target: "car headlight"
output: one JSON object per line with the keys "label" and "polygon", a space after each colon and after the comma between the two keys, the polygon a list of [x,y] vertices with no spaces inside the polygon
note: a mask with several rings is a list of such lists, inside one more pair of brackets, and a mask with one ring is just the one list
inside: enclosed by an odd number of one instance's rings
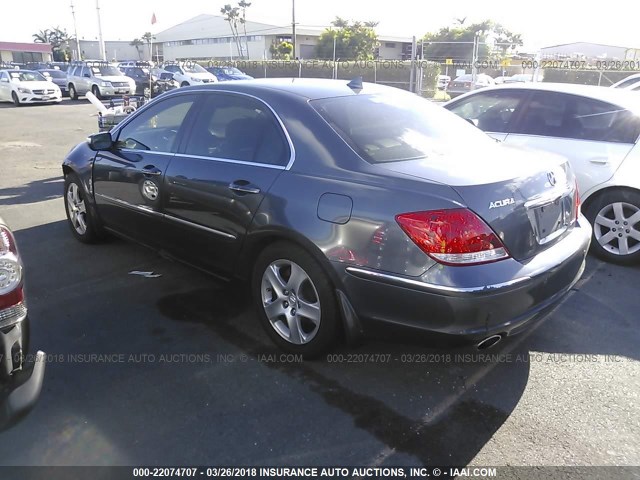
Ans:
{"label": "car headlight", "polygon": [[100,86],[105,87],[112,87],[112,86],[111,82],[105,81],[100,81]]}
{"label": "car headlight", "polygon": [[[22,280],[22,265],[17,253],[14,237],[8,228],[0,225],[0,296],[13,291],[19,286]],[[0,304],[2,303],[0,298]]]}
{"label": "car headlight", "polygon": [[21,87],[18,87],[18,92],[21,93],[26,94],[30,94],[33,92],[30,89]]}
{"label": "car headlight", "polygon": [[191,77],[190,79],[195,82],[202,82],[202,79],[195,77]]}

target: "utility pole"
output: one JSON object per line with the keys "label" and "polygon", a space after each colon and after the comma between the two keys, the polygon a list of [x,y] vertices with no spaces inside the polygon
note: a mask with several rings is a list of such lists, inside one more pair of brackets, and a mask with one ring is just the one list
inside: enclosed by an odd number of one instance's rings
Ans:
{"label": "utility pole", "polygon": [[295,9],[295,0],[292,0],[292,34],[293,56],[295,60],[297,58],[296,51],[296,30]]}
{"label": "utility pole", "polygon": [[102,59],[102,60],[106,61],[107,60],[106,56],[106,52],[105,45],[102,33],[101,22],[100,11],[99,0],[96,0],[96,5],[98,25],[98,31],[100,48],[100,52]]}
{"label": "utility pole", "polygon": [[80,46],[79,39],[77,31],[77,27],[73,1],[71,1],[70,5],[72,14],[74,27],[74,31],[76,42],[77,56],[76,60],[81,60],[82,58]]}

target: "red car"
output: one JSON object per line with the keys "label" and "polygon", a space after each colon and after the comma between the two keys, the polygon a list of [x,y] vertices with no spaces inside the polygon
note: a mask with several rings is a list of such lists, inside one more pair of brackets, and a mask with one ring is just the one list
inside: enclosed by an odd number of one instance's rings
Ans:
{"label": "red car", "polygon": [[29,340],[29,322],[24,290],[23,265],[13,233],[0,217],[0,431],[11,425],[35,405],[41,390],[45,370],[44,353],[39,351],[32,360],[27,356]]}

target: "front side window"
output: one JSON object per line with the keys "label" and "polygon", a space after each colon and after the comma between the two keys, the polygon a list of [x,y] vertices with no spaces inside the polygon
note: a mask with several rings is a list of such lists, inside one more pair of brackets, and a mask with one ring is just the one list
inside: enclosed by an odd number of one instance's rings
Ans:
{"label": "front side window", "polygon": [[185,153],[193,155],[274,165],[284,166],[288,163],[290,152],[283,132],[275,117],[265,105],[254,99],[238,95],[226,94],[206,94],[207,103],[200,113],[185,149]]}
{"label": "front side window", "polygon": [[344,140],[365,160],[371,163],[424,159],[438,157],[447,151],[462,146],[471,149],[484,147],[495,143],[490,137],[464,120],[427,100],[405,92],[350,96],[314,100],[310,103]]}
{"label": "front side window", "polygon": [[476,94],[457,103],[448,109],[459,116],[472,123],[485,132],[489,132],[508,133],[510,123],[517,113],[522,100],[522,95],[517,92],[503,90],[492,92],[484,92]]}
{"label": "front side window", "polygon": [[123,127],[119,132],[116,144],[118,148],[174,153],[177,147],[176,140],[180,129],[195,100],[194,95],[179,95],[155,104],[138,115]]}

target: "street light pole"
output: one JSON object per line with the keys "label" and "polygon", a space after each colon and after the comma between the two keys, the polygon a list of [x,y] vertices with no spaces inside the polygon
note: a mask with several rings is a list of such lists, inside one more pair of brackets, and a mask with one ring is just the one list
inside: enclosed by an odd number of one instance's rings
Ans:
{"label": "street light pole", "polygon": [[98,25],[98,30],[100,49],[100,53],[102,57],[102,60],[107,60],[106,56],[106,52],[105,45],[102,33],[101,21],[100,12],[99,0],[96,0],[96,5]]}
{"label": "street light pole", "polygon": [[79,39],[77,31],[77,27],[73,1],[71,1],[70,5],[73,19],[74,29],[75,38],[76,40],[77,56],[76,60],[81,60],[82,58],[80,46]]}
{"label": "street light pole", "polygon": [[296,53],[296,30],[295,9],[295,0],[292,0],[292,35],[293,55],[294,59],[297,58]]}

